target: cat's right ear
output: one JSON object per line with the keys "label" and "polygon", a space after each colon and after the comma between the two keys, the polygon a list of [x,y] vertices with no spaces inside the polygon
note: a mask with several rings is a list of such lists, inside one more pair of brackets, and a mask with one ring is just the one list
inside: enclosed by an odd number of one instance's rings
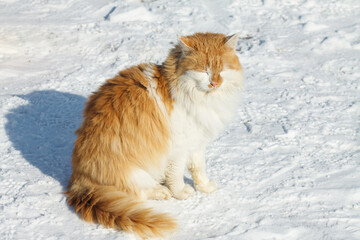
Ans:
{"label": "cat's right ear", "polygon": [[227,36],[226,38],[226,42],[225,45],[234,50],[235,50],[237,43],[239,35],[239,33],[235,33],[235,34]]}
{"label": "cat's right ear", "polygon": [[184,36],[180,36],[179,39],[179,44],[183,53],[186,53],[192,50],[193,50],[190,44],[191,42],[188,38]]}

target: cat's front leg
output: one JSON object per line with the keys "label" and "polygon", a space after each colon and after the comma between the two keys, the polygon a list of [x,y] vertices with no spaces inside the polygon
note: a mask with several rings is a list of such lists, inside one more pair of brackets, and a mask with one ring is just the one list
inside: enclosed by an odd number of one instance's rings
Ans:
{"label": "cat's front leg", "polygon": [[188,168],[192,176],[193,180],[195,184],[195,188],[200,191],[206,193],[210,193],[216,190],[217,188],[217,184],[213,181],[209,180],[209,179],[206,174],[206,169],[205,162],[204,151],[202,148],[202,150],[195,152],[192,154],[188,163]]}
{"label": "cat's front leg", "polygon": [[194,194],[195,190],[189,184],[185,184],[184,181],[184,174],[185,166],[186,164],[181,161],[170,161],[167,168],[166,179],[167,184],[174,197],[181,200],[187,199],[189,197]]}

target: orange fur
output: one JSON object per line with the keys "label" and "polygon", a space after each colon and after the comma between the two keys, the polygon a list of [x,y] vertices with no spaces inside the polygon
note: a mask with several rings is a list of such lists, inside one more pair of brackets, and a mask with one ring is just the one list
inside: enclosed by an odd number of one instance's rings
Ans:
{"label": "orange fur", "polygon": [[171,88],[177,88],[178,77],[188,70],[204,71],[210,65],[213,73],[213,81],[220,85],[223,81],[220,76],[220,72],[224,64],[233,69],[242,69],[233,49],[226,46],[226,35],[205,33],[180,38],[183,43],[190,53],[183,57],[184,46],[178,45],[172,50],[163,65],[142,64],[123,70],[116,76],[108,81],[96,92],[90,97],[85,107],[83,123],[76,132],[78,136],[75,142],[72,157],[73,172],[66,193],[69,205],[73,206],[83,219],[90,222],[96,222],[108,227],[112,227],[139,234],[143,238],[163,236],[165,232],[172,232],[176,227],[176,223],[168,214],[154,213],[152,209],[144,207],[143,203],[140,199],[144,193],[132,180],[132,175],[138,168],[156,176],[157,169],[164,168],[164,159],[169,149],[169,141],[171,133],[169,123],[169,118],[173,109],[173,98],[171,94]]}
{"label": "orange fur", "polygon": [[116,187],[110,186],[97,186],[90,183],[91,187],[85,187],[84,182],[73,182],[73,184],[67,193],[69,205],[73,206],[83,219],[89,222],[96,222],[104,226],[126,231],[137,233],[140,237],[145,238],[156,236],[164,237],[164,232],[169,232],[176,228],[176,225],[170,216],[163,214],[153,213],[153,210],[144,206],[143,203],[130,196],[126,193],[119,191]]}
{"label": "orange fur", "polygon": [[[146,68],[144,64],[121,71],[118,76],[111,79],[89,98],[84,113],[84,120],[81,126],[76,132],[78,136],[75,142],[72,161],[73,171],[69,184],[67,194],[69,198],[69,204],[75,207],[76,211],[87,221],[95,221],[108,227],[116,227],[124,230],[136,232],[142,237],[161,236],[162,232],[173,230],[176,226],[173,220],[165,214],[154,214],[148,209],[142,209],[141,204],[134,200],[139,197],[140,193],[129,180],[133,169],[140,168],[148,170],[161,165],[159,161],[161,155],[166,153],[168,146],[169,130],[167,121],[147,93],[148,83],[142,71]],[[164,98],[168,96],[167,84],[158,80],[158,88]],[[108,212],[108,206],[117,207],[119,212]],[[171,112],[171,101],[167,101],[167,109]],[[124,216],[124,210],[128,209],[129,214]],[[126,223],[121,223],[122,219],[126,219]]]}

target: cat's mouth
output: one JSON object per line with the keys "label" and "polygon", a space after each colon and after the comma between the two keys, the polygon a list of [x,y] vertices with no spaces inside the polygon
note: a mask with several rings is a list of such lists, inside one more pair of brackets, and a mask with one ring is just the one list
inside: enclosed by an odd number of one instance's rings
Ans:
{"label": "cat's mouth", "polygon": [[217,87],[211,84],[209,84],[208,87],[208,91],[214,91]]}
{"label": "cat's mouth", "polygon": [[208,86],[208,90],[205,92],[210,93],[216,91],[218,88],[218,86],[214,86],[210,84]]}
{"label": "cat's mouth", "polygon": [[214,91],[217,89],[222,85],[214,81],[213,81],[209,83],[208,86],[208,91],[211,91],[209,92]]}

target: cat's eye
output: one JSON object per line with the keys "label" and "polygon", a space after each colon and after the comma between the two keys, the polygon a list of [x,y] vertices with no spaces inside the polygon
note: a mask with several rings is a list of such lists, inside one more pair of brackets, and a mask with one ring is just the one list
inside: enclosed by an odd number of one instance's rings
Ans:
{"label": "cat's eye", "polygon": [[208,76],[211,76],[212,73],[209,67],[208,69],[207,67],[206,71],[205,71]]}

